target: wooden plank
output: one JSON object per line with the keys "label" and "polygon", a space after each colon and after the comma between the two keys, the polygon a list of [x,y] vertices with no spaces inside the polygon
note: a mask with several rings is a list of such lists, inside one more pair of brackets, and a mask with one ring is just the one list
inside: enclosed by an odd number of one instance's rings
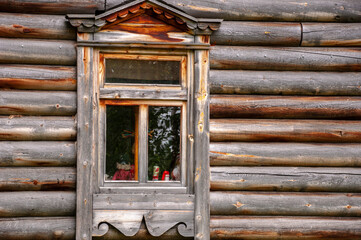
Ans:
{"label": "wooden plank", "polygon": [[291,191],[314,192],[361,192],[361,187],[359,183],[361,180],[361,171],[356,168],[329,168],[285,167],[211,167],[211,190],[224,191],[276,191]]}
{"label": "wooden plank", "polygon": [[302,72],[280,71],[253,71],[231,70],[212,70],[210,73],[210,86],[212,94],[257,94],[280,95],[325,95],[329,96],[338,95],[361,96],[361,73],[355,72]]}
{"label": "wooden plank", "polygon": [[100,91],[100,98],[103,99],[146,99],[169,100],[187,100],[187,89],[181,90],[173,90],[167,89],[165,90],[160,88],[156,90],[152,89],[142,89],[132,90],[128,89],[126,90],[118,88],[101,88]]}
{"label": "wooden plank", "polygon": [[211,192],[210,199],[211,211],[211,215],[254,215],[267,216],[271,215],[280,216],[320,216],[361,217],[361,194],[322,193],[276,193],[254,192]]}
{"label": "wooden plank", "polygon": [[75,192],[68,191],[64,191],[44,192],[39,191],[37,192],[0,192],[0,203],[2,207],[0,213],[0,217],[29,217],[62,216],[70,216],[75,214],[75,199],[76,195]]}
{"label": "wooden plank", "polygon": [[74,140],[76,136],[76,128],[74,118],[70,117],[25,117],[14,115],[9,116],[0,116],[0,140],[33,141],[61,141]]}
{"label": "wooden plank", "polygon": [[212,118],[287,118],[310,119],[361,119],[361,97],[319,97],[309,96],[305,97],[295,96],[266,96],[246,95],[242,96],[232,95],[212,95],[210,103],[210,113]]}
{"label": "wooden plank", "polygon": [[16,142],[4,141],[0,141],[0,167],[22,167],[51,166],[75,166],[76,162],[76,150],[74,142],[50,142],[40,141],[42,142],[30,141],[26,142],[20,141]]}
{"label": "wooden plank", "polygon": [[0,91],[0,114],[7,115],[15,114],[26,115],[51,115],[60,116],[65,115],[70,116],[76,114],[76,92],[54,91]]}
{"label": "wooden plank", "polygon": [[272,48],[268,47],[251,47],[229,46],[216,46],[211,48],[211,68],[213,69],[226,70],[250,70],[303,71],[361,71],[361,48],[308,48],[276,47]]}
{"label": "wooden plank", "polygon": [[58,39],[75,40],[76,36],[76,29],[71,26],[66,20],[64,16],[58,15],[46,15],[24,14],[0,13],[0,37],[28,38],[49,39]]}
{"label": "wooden plank", "polygon": [[55,190],[75,190],[76,170],[72,167],[45,167],[23,168],[19,167],[15,168],[7,168],[3,167],[5,168],[0,168],[0,191],[32,191]]}
{"label": "wooden plank", "polygon": [[51,66],[43,65],[45,66],[33,65],[12,65],[2,64],[0,67],[0,88],[23,89],[46,90],[63,90],[65,91],[76,90],[76,72],[74,67],[60,66]]}
{"label": "wooden plank", "polygon": [[302,32],[303,37],[301,46],[361,46],[361,28],[360,24],[354,23],[347,24],[333,23],[321,24],[317,23],[302,23],[303,33]]}
{"label": "wooden plank", "polygon": [[252,216],[237,217],[215,216],[211,218],[211,239],[231,239],[254,240],[287,240],[302,239],[306,240],[325,239],[330,240],[359,239],[361,235],[361,222],[360,218],[353,218],[309,217],[264,217]]}
{"label": "wooden plank", "polygon": [[76,59],[75,42],[66,40],[44,40],[22,39],[0,38],[0,63],[13,64],[29,64],[64,65],[76,65]]}
{"label": "wooden plank", "polygon": [[266,45],[283,46],[299,46],[301,41],[301,25],[298,23],[288,23],[266,22],[247,22],[227,21],[223,21],[220,28],[212,34],[211,39],[211,44],[216,45],[251,45],[256,46],[261,45],[268,46]]}
{"label": "wooden plank", "polygon": [[253,142],[257,141],[274,142],[321,142],[350,143],[354,142],[357,143],[361,142],[361,125],[359,121],[322,120],[287,120],[279,119],[275,120],[257,119],[210,119],[210,125],[211,141],[249,141]]}
{"label": "wooden plank", "polygon": [[211,166],[289,166],[296,166],[341,167],[361,167],[361,144],[342,144],[338,143],[332,144],[302,143],[256,143],[212,142],[210,145],[210,162]]}

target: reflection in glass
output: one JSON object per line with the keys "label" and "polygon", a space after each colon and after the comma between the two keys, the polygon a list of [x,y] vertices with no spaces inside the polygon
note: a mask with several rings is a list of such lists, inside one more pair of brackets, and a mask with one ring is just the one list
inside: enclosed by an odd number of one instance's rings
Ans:
{"label": "reflection in glass", "polygon": [[138,160],[137,162],[138,154],[137,148],[138,140],[137,118],[138,114],[138,106],[106,106],[106,173],[105,180],[138,180],[137,172]]}
{"label": "reflection in glass", "polygon": [[181,107],[171,107],[149,106],[148,149],[148,181],[154,181],[161,180],[165,181],[169,180],[180,181],[181,172],[180,163],[180,131]]}

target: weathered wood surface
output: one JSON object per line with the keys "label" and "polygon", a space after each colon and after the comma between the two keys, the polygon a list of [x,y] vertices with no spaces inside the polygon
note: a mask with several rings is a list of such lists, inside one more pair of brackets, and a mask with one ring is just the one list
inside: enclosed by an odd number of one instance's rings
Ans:
{"label": "weathered wood surface", "polygon": [[71,167],[45,167],[23,168],[19,167],[15,168],[0,168],[0,191],[28,191],[51,190],[75,190],[76,172],[75,168]]}
{"label": "weathered wood surface", "polygon": [[271,215],[286,216],[329,216],[352,217],[361,217],[361,194],[322,193],[277,193],[255,192],[211,192],[210,197],[211,215],[260,215],[267,216]]}
{"label": "weathered wood surface", "polygon": [[324,23],[320,24],[314,23],[302,23],[303,33],[302,43],[301,46],[361,46],[361,25],[357,23],[344,24],[332,23]]}
{"label": "weathered wood surface", "polygon": [[62,66],[50,66],[46,65],[42,66],[36,65],[10,65],[2,64],[0,67],[0,88],[21,89],[48,90],[62,90],[67,91],[72,90],[76,90],[76,71],[74,67]]}
{"label": "weathered wood surface", "polygon": [[253,71],[231,70],[210,70],[210,86],[212,94],[256,94],[279,95],[326,95],[330,96],[335,95],[361,96],[361,73],[357,72],[301,72],[279,71]]}
{"label": "weathered wood surface", "polygon": [[[272,1],[266,0],[245,0],[241,1],[237,0],[220,1],[216,0],[200,0],[196,1],[190,0],[168,0],[167,2],[195,17],[212,18],[220,18],[226,20],[231,20],[271,21],[314,21],[337,22],[361,22],[361,17],[358,11],[361,7],[361,3],[357,0],[331,0],[327,1],[323,0],[312,0],[305,2],[297,2],[290,0],[276,0]],[[106,0],[106,9],[109,9],[125,1],[123,0]]]}
{"label": "weathered wood surface", "polygon": [[338,143],[334,144],[300,143],[246,143],[224,142],[212,142],[210,145],[210,162],[211,166],[289,166],[296,166],[341,167],[361,167],[361,144],[342,144]]}
{"label": "weathered wood surface", "polygon": [[27,218],[0,218],[0,238],[8,240],[43,240],[52,239],[67,240],[71,240],[75,239],[75,221],[74,217],[37,217],[33,218],[29,217]]}
{"label": "weathered wood surface", "polygon": [[0,140],[4,140],[31,141],[61,141],[74,140],[76,137],[76,126],[74,118],[70,117],[24,117],[16,115],[12,115],[10,116],[0,116]]}
{"label": "weathered wood surface", "polygon": [[295,96],[275,96],[237,95],[214,95],[211,97],[210,108],[210,113],[212,118],[280,118],[316,119],[361,119],[361,97],[321,97],[309,96],[305,97]]}
{"label": "weathered wood surface", "polygon": [[211,190],[222,191],[280,191],[324,192],[361,192],[361,187],[359,183],[361,180],[361,171],[357,168],[329,168],[285,167],[211,167]]}
{"label": "weathered wood surface", "polygon": [[169,100],[187,100],[187,89],[181,90],[159,89],[156,90],[152,89],[138,89],[134,90],[118,88],[113,87],[111,88],[100,88],[99,94],[100,93],[99,97],[102,99],[146,99]]}
{"label": "weathered wood surface", "polygon": [[212,69],[245,70],[253,70],[306,71],[361,71],[361,48],[311,48],[273,47],[252,47],[230,46],[217,46],[212,47],[210,56]]}
{"label": "weathered wood surface", "polygon": [[211,141],[241,141],[252,142],[256,141],[275,142],[282,142],[286,141],[299,142],[320,142],[351,143],[353,142],[357,143],[361,142],[361,125],[360,121],[323,120],[300,120],[268,119],[212,119],[210,121],[210,133]]}
{"label": "weathered wood surface", "polygon": [[76,65],[76,55],[75,42],[66,40],[45,40],[23,39],[0,38],[0,63],[4,63],[7,64],[11,63],[16,64],[29,64],[64,65]]}
{"label": "weathered wood surface", "polygon": [[361,235],[361,222],[360,218],[313,217],[269,217],[247,216],[242,217],[226,216],[213,216],[211,219],[211,239],[231,239],[254,240],[290,240],[301,239],[308,240],[323,239],[332,240],[359,239]]}
{"label": "weathered wood surface", "polygon": [[28,38],[55,39],[64,39],[71,40],[76,39],[76,29],[74,28],[66,21],[65,16],[59,15],[46,15],[24,14],[4,13],[0,13],[0,37]]}
{"label": "weathered wood surface", "polygon": [[254,45],[252,46],[261,45],[295,46],[299,46],[301,42],[301,25],[298,23],[288,23],[266,22],[244,22],[228,21],[224,21],[219,29],[212,34],[211,39],[211,44],[218,45]]}
{"label": "weathered wood surface", "polygon": [[75,166],[76,162],[76,148],[74,142],[49,142],[43,141],[39,142],[35,141],[30,141],[26,142],[20,141],[0,141],[0,167],[24,167],[29,166],[33,167],[40,166]]}
{"label": "weathered wood surface", "polygon": [[0,217],[29,217],[62,216],[70,216],[75,214],[75,200],[76,196],[75,192],[68,191],[64,191],[44,192],[39,191],[37,192],[0,192],[0,204],[1,206]]}
{"label": "weathered wood surface", "polygon": [[49,115],[60,116],[70,116],[76,114],[76,92],[54,91],[0,91],[0,114],[5,115],[17,114],[20,115],[44,115],[51,116]]}

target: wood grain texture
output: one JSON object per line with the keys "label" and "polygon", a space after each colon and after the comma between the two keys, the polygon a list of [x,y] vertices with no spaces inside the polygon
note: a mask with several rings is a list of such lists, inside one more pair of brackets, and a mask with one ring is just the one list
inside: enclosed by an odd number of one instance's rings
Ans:
{"label": "wood grain texture", "polygon": [[361,201],[361,194],[321,193],[277,193],[255,192],[211,192],[210,197],[211,215],[252,215],[269,216],[273,215],[278,216],[321,216],[360,217],[361,215],[360,205]]}
{"label": "wood grain texture", "polygon": [[0,217],[34,217],[71,216],[75,214],[75,199],[76,195],[75,192],[67,191],[51,191],[43,192],[39,191],[35,192],[28,191],[30,192],[0,192],[0,203],[2,207],[0,213]]}
{"label": "wood grain texture", "polygon": [[0,63],[11,64],[26,64],[61,65],[76,65],[76,55],[75,44],[73,41],[63,40],[45,40],[23,39],[0,38]]}
{"label": "wood grain texture", "polygon": [[361,125],[359,121],[322,120],[287,120],[279,119],[275,120],[259,119],[210,119],[210,133],[211,141],[238,141],[255,142],[259,141],[268,142],[319,142],[350,143],[354,142],[357,143],[361,142]]}
{"label": "wood grain texture", "polygon": [[74,67],[63,66],[35,65],[12,65],[2,64],[0,67],[0,88],[19,89],[42,90],[63,90],[65,91],[76,90],[76,72]]}
{"label": "wood grain texture", "polygon": [[14,140],[19,141],[61,141],[74,140],[76,136],[76,129],[75,122],[74,118],[70,117],[24,117],[16,115],[9,116],[0,116],[0,140],[6,140],[10,141]]}
{"label": "wood grain texture", "polygon": [[273,47],[251,47],[229,46],[217,46],[212,47],[210,56],[212,69],[225,70],[255,70],[296,71],[361,71],[361,49],[357,48],[309,48]]}
{"label": "wood grain texture", "polygon": [[211,39],[211,44],[216,45],[250,45],[256,46],[260,45],[271,46],[269,45],[278,46],[299,46],[301,41],[301,25],[298,23],[288,23],[266,22],[246,22],[228,21],[224,21],[219,29],[212,34]]}
{"label": "wood grain texture", "polygon": [[269,71],[225,70],[210,70],[210,89],[212,94],[253,94],[276,95],[303,95],[320,96],[324,95],[329,96],[336,96],[340,95],[357,96],[361,96],[361,73],[357,72],[315,72],[279,71]]}
{"label": "wood grain texture", "polygon": [[282,118],[313,119],[361,119],[361,97],[318,97],[282,96],[258,96],[246,95],[242,96],[232,95],[212,95],[210,103],[210,113],[212,118],[266,118],[270,119],[275,118],[279,119]]}
{"label": "wood grain texture", "polygon": [[361,171],[356,168],[327,168],[287,167],[211,167],[211,190],[218,191],[280,191],[323,192],[361,192],[361,187],[358,183],[361,181]]}
{"label": "wood grain texture", "polygon": [[361,167],[361,144],[343,144],[337,143],[333,144],[315,143],[246,143],[224,142],[212,142],[210,145],[210,162],[211,166],[295,166],[336,167]]}
{"label": "wood grain texture", "polygon": [[48,166],[75,166],[76,160],[76,150],[74,142],[62,142],[58,141],[48,142],[43,141],[39,142],[35,141],[0,141],[0,167],[25,167]]}
{"label": "wood grain texture", "polygon": [[21,115],[44,115],[48,116],[52,115],[59,116],[70,116],[76,114],[76,92],[54,91],[0,91],[0,114],[5,115],[10,115],[14,114]]}
{"label": "wood grain texture", "polygon": [[13,168],[7,168],[3,167],[5,168],[0,168],[0,191],[32,191],[55,190],[75,190],[76,172],[73,167],[49,167],[19,168],[21,167]]}

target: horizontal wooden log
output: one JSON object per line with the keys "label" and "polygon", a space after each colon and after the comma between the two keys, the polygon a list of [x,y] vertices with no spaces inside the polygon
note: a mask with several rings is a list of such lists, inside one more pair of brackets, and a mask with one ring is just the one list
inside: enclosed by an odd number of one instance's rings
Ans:
{"label": "horizontal wooden log", "polygon": [[75,190],[76,174],[76,169],[72,167],[47,167],[25,168],[7,168],[3,167],[5,168],[0,168],[0,191],[27,191],[60,190]]}
{"label": "horizontal wooden log", "polygon": [[212,94],[259,94],[282,95],[326,95],[330,96],[335,95],[361,96],[361,73],[357,72],[301,72],[279,71],[253,71],[231,70],[210,70],[210,90]]}
{"label": "horizontal wooden log", "polygon": [[70,117],[25,117],[14,115],[8,116],[0,116],[0,140],[4,140],[31,141],[61,141],[74,140],[76,137],[76,124],[74,118]]}
{"label": "horizontal wooden log", "polygon": [[283,167],[211,167],[211,190],[220,191],[279,191],[324,192],[361,192],[361,186],[359,183],[361,180],[361,171],[356,168],[331,168]]}
{"label": "horizontal wooden log", "polygon": [[328,144],[306,143],[249,143],[221,142],[212,142],[210,145],[210,162],[211,166],[289,166],[344,167],[361,167],[361,144]]}
{"label": "horizontal wooden log", "polygon": [[72,90],[76,90],[76,72],[75,67],[59,66],[50,66],[28,65],[8,65],[2,64],[0,67],[0,88],[21,89],[46,90],[62,90],[67,91]]}
{"label": "horizontal wooden log", "polygon": [[[210,18],[220,18],[226,20],[236,20],[267,21],[314,21],[337,22],[361,22],[361,17],[357,9],[361,8],[359,0],[347,0],[349,1],[335,0],[324,1],[316,0],[312,0],[305,2],[297,2],[290,0],[276,0],[272,1],[266,0],[259,0],[255,1],[251,0],[230,0],[226,1],[208,0],[200,0],[196,1],[190,0],[168,0],[167,3],[171,4],[192,15],[192,16]],[[125,1],[113,0],[106,0],[106,9],[109,9]]]}
{"label": "horizontal wooden log", "polygon": [[48,15],[22,14],[4,13],[0,13],[0,37],[28,38],[55,39],[59,39],[76,40],[76,29],[72,27],[66,20],[64,16],[58,15]]}
{"label": "horizontal wooden log", "polygon": [[361,119],[361,97],[317,97],[313,96],[309,97],[293,96],[275,96],[237,95],[212,95],[210,103],[210,116],[213,118],[275,118],[322,119]]}
{"label": "horizontal wooden log", "polygon": [[361,48],[309,48],[273,47],[251,47],[229,46],[214,46],[210,52],[210,63],[212,69],[229,70],[259,70],[300,71],[361,71]]}
{"label": "horizontal wooden log", "polygon": [[301,46],[361,46],[361,25],[356,23],[352,24],[347,24],[329,23],[325,24],[325,23],[320,24],[316,23],[302,23],[303,33],[302,43]]}
{"label": "horizontal wooden log", "polygon": [[212,34],[211,40],[211,44],[220,45],[255,45],[253,46],[261,45],[265,46],[269,45],[288,46],[299,46],[301,41],[301,25],[298,23],[287,23],[265,22],[244,22],[228,21],[224,21],[219,29]]}
{"label": "horizontal wooden log", "polygon": [[70,116],[76,114],[76,92],[54,91],[0,91],[0,114],[5,115],[17,114],[24,115],[44,115],[51,116],[49,115],[62,116]]}
{"label": "horizontal wooden log", "polygon": [[332,240],[359,239],[361,236],[361,218],[355,218],[305,217],[270,217],[246,216],[242,217],[222,216],[211,216],[210,227],[211,239],[231,239],[254,240],[290,240],[299,239],[310,240],[323,239]]}
{"label": "horizontal wooden log", "polygon": [[262,215],[266,216],[270,215],[287,216],[324,216],[357,217],[361,217],[361,194],[321,193],[277,193],[255,192],[210,192],[210,207],[211,215]]}
{"label": "horizontal wooden log", "polygon": [[2,207],[0,213],[0,217],[34,217],[57,216],[71,216],[75,214],[75,200],[76,196],[75,192],[66,191],[42,192],[0,192],[0,204]]}
{"label": "horizontal wooden log", "polygon": [[75,42],[71,41],[63,40],[44,40],[22,39],[0,38],[0,63],[13,64],[36,64],[59,65],[76,65],[76,55]]}
{"label": "horizontal wooden log", "polygon": [[275,120],[257,119],[210,119],[210,135],[211,141],[238,141],[255,142],[253,141],[280,142],[288,141],[297,142],[323,142],[350,143],[354,142],[357,143],[361,142],[361,125],[360,121],[321,120],[285,120],[279,119]]}
{"label": "horizontal wooden log", "polygon": [[74,142],[47,142],[43,141],[39,142],[35,141],[30,141],[26,142],[20,141],[16,142],[4,141],[0,141],[0,167],[19,167],[32,166],[30,167],[39,166],[75,166],[76,162],[76,147]]}

